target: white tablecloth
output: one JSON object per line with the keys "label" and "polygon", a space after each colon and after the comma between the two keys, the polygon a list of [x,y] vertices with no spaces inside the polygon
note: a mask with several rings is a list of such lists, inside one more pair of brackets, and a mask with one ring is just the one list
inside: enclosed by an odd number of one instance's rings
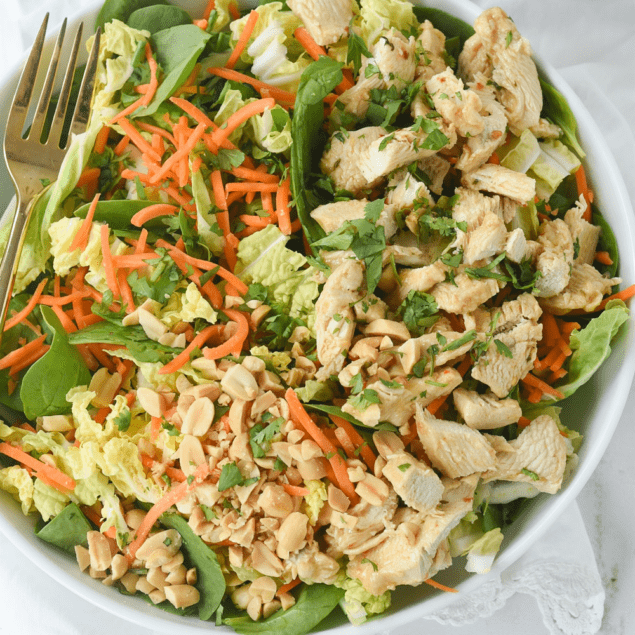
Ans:
{"label": "white tablecloth", "polygon": [[[489,597],[483,590],[480,604],[470,606],[476,623],[452,628],[428,620],[392,631],[390,635],[440,634],[473,635],[544,635],[549,632],[588,635],[598,632],[619,635],[635,632],[635,613],[631,590],[635,582],[635,543],[632,530],[635,520],[631,502],[622,498],[635,490],[631,466],[635,435],[629,416],[635,409],[635,397],[631,395],[617,433],[595,475],[576,503],[570,506],[550,533],[554,538],[540,540],[524,557],[503,575],[502,587]],[[593,115],[617,159],[632,198],[635,202],[635,140],[633,118],[635,107],[635,6],[632,0],[505,0],[498,2],[476,0],[483,9],[498,3],[512,16],[537,53],[562,73]],[[44,575],[5,540],[0,540],[0,633],[27,635],[104,635],[151,635],[151,631],[122,621],[83,601]],[[0,80],[31,43],[44,11],[50,11],[53,26],[91,2],[87,0],[2,0],[3,20],[0,42]],[[566,577],[569,595],[588,599],[585,607],[555,596],[554,576],[574,570],[581,575]],[[456,621],[456,614],[438,615],[447,624]],[[544,593],[547,578],[554,587],[548,594]],[[562,563],[547,568],[545,561]],[[603,610],[605,622],[599,630]]]}

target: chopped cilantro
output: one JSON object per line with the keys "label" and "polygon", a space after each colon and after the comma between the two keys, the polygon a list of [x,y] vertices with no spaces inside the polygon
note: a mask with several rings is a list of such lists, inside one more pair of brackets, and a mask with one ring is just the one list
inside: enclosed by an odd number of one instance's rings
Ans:
{"label": "chopped cilantro", "polygon": [[348,402],[350,405],[358,410],[366,410],[371,404],[380,404],[381,401],[377,392],[372,389],[367,388],[354,397],[349,399]]}
{"label": "chopped cilantro", "polygon": [[411,467],[411,464],[409,463],[406,463],[399,465],[398,468],[400,471],[405,472]]}
{"label": "chopped cilantro", "polygon": [[375,572],[379,571],[378,570],[378,568],[377,564],[367,558],[363,558],[361,561],[362,564],[370,564]]}
{"label": "chopped cilantro", "polygon": [[218,483],[218,491],[224,491],[232,487],[242,484],[244,479],[238,467],[235,462],[231,462],[224,465],[221,471]]}
{"label": "chopped cilantro", "polygon": [[130,425],[131,421],[131,413],[128,408],[124,408],[114,420],[114,423],[118,426],[119,431],[123,432],[127,431]]}
{"label": "chopped cilantro", "polygon": [[508,358],[513,358],[513,353],[506,344],[500,340],[494,338],[494,343],[499,353],[504,356]]}
{"label": "chopped cilantro", "polygon": [[210,522],[211,521],[217,518],[217,516],[215,512],[209,507],[203,504],[200,504],[200,507],[204,514],[206,521]]}
{"label": "chopped cilantro", "polygon": [[535,472],[531,471],[526,468],[522,468],[521,473],[529,477],[533,480],[536,481],[540,480],[540,477]]}

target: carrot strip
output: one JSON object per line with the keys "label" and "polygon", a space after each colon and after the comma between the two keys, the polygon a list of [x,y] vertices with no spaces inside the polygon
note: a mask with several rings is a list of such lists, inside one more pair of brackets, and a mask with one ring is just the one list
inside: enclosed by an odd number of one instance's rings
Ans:
{"label": "carrot strip", "polygon": [[543,339],[548,346],[554,346],[562,338],[555,318],[551,313],[544,312],[542,317],[543,329]]}
{"label": "carrot strip", "polygon": [[176,206],[167,204],[157,204],[146,207],[134,214],[130,222],[136,227],[140,227],[147,222],[155,218],[162,216],[171,216],[177,213],[178,209]]}
{"label": "carrot strip", "polygon": [[42,294],[44,288],[48,280],[44,279],[38,285],[33,295],[29,300],[26,306],[22,310],[15,314],[5,322],[3,332],[5,332],[22,321],[31,313],[38,303]]}
{"label": "carrot strip", "polygon": [[230,2],[228,6],[228,10],[233,20],[237,20],[240,19],[240,13],[236,2]]}
{"label": "carrot strip", "polygon": [[119,297],[120,293],[117,282],[112,254],[110,250],[109,239],[109,226],[105,224],[101,226],[101,247],[106,281],[110,289],[115,297]]}
{"label": "carrot strip", "polygon": [[442,395],[431,402],[427,407],[428,412],[433,415],[437,415],[436,414],[440,408],[445,402],[447,398],[447,395]]}
{"label": "carrot strip", "polygon": [[46,295],[41,295],[38,300],[38,304],[54,307],[52,306],[63,306],[72,303],[76,299],[80,299],[85,298],[87,294],[85,290],[80,292],[75,292],[71,294],[66,296],[58,297]]}
{"label": "carrot strip", "polygon": [[207,69],[210,74],[216,75],[222,78],[249,84],[259,91],[263,89],[269,90],[272,98],[278,99],[292,103],[294,103],[296,95],[292,92],[286,91],[262,81],[231,69],[215,67],[212,67]]}
{"label": "carrot strip", "polygon": [[204,11],[202,19],[207,20],[209,20],[210,15],[213,10],[214,10],[215,6],[215,0],[209,0]]}
{"label": "carrot strip", "polygon": [[152,50],[149,43],[146,41],[145,50],[146,59],[150,69],[150,81],[147,93],[143,96],[143,105],[148,105],[152,100],[156,92],[158,85],[158,78],[157,74],[158,68],[157,63],[152,54]]}
{"label": "carrot strip", "polygon": [[30,355],[19,362],[11,366],[8,371],[10,376],[14,376],[20,372],[25,368],[33,364],[45,354],[50,349],[50,345],[43,345],[40,349],[33,351]]}
{"label": "carrot strip", "polygon": [[151,417],[151,439],[153,442],[157,440],[159,433],[161,429],[162,419],[159,417]]}
{"label": "carrot strip", "polygon": [[170,374],[179,370],[190,358],[190,353],[199,348],[218,330],[218,325],[211,325],[202,330],[182,352],[159,370],[159,374]]}
{"label": "carrot strip", "polygon": [[164,188],[166,193],[174,200],[180,204],[186,211],[196,211],[196,209],[191,203],[192,199],[187,197],[182,194],[173,186],[169,186]]}
{"label": "carrot strip", "polygon": [[487,161],[487,163],[497,165],[501,164],[500,163],[500,159],[495,151],[490,156]]}
{"label": "carrot strip", "polygon": [[279,587],[275,594],[279,596],[291,590],[297,586],[302,582],[300,578],[296,578],[290,582]]}
{"label": "carrot strip", "polygon": [[237,331],[227,340],[223,343],[213,348],[207,348],[203,350],[203,354],[206,359],[216,360],[231,354],[235,356],[239,356],[242,350],[243,345],[247,338],[249,333],[249,324],[247,318],[244,313],[231,309],[222,309],[228,318],[237,323],[238,327]]}
{"label": "carrot strip", "polygon": [[233,183],[228,183],[225,188],[226,192],[268,192],[273,193],[277,191],[278,187],[277,183],[269,183],[259,182],[255,183],[241,182],[235,182]]}
{"label": "carrot strip", "polygon": [[335,415],[328,415],[334,424],[346,432],[347,436],[358,449],[359,453],[366,464],[373,471],[376,458],[375,454],[369,446],[364,440],[351,423],[344,419]]}
{"label": "carrot strip", "polygon": [[72,491],[76,485],[76,481],[58,469],[44,463],[34,458],[29,454],[17,447],[4,442],[0,443],[0,453],[4,454],[30,468],[36,471],[36,473],[42,473],[59,489]]}
{"label": "carrot strip", "polygon": [[520,380],[527,386],[534,388],[538,388],[542,392],[556,397],[560,399],[564,399],[564,394],[548,385],[547,383],[541,380],[530,373]]}
{"label": "carrot strip", "polygon": [[347,495],[353,504],[358,498],[353,485],[348,475],[346,462],[337,452],[335,447],[308,414],[298,398],[294,390],[290,387],[285,394],[285,398],[289,407],[290,415],[293,421],[304,429],[330,458],[328,459],[334,472],[337,483],[341,490]]}
{"label": "carrot strip", "polygon": [[281,185],[278,193],[276,197],[276,214],[281,232],[285,235],[290,235],[292,232],[289,203],[290,185],[290,179],[287,178]]}
{"label": "carrot strip", "polygon": [[261,171],[257,169],[253,170],[242,166],[232,168],[230,172],[235,176],[246,180],[267,183],[279,183],[279,177],[273,174],[270,174],[265,171]]}
{"label": "carrot strip", "polygon": [[294,36],[300,43],[306,51],[316,62],[320,56],[324,56],[327,54],[324,48],[318,45],[306,30],[304,27],[298,27],[294,32]]}
{"label": "carrot strip", "polygon": [[0,359],[0,370],[8,368],[18,363],[29,356],[35,351],[41,348],[47,336],[44,334],[21,347],[16,350],[9,353]]}
{"label": "carrot strip", "polygon": [[307,496],[310,492],[309,492],[308,488],[293,485],[284,483],[283,488],[285,492],[292,496],[296,496],[301,497]]}
{"label": "carrot strip", "polygon": [[110,126],[104,125],[98,134],[96,138],[94,148],[94,152],[98,154],[102,154],[106,148],[108,140],[110,133]]}
{"label": "carrot strip", "polygon": [[273,223],[274,219],[271,217],[262,217],[254,215],[240,215],[239,220],[249,227],[253,227],[261,229]]}
{"label": "carrot strip", "polygon": [[253,116],[275,107],[276,103],[273,98],[261,98],[261,99],[251,102],[240,108],[229,117],[223,126],[215,131],[212,135],[212,140],[216,145],[220,146],[236,128]]}
{"label": "carrot strip", "polygon": [[215,130],[218,126],[202,111],[185,99],[175,97],[171,97],[170,101],[182,109],[183,111],[200,124],[205,124],[206,126]]}
{"label": "carrot strip", "polygon": [[143,131],[148,132],[152,134],[156,134],[164,138],[168,141],[173,145],[177,145],[174,137],[171,133],[160,127],[140,121],[135,121],[136,125]]}
{"label": "carrot strip", "polygon": [[224,252],[225,256],[229,269],[233,272],[235,268],[237,261],[237,252],[239,241],[237,237],[233,233],[229,233],[225,238],[224,248]]}
{"label": "carrot strip", "polygon": [[607,303],[612,300],[618,299],[624,301],[628,300],[635,295],[635,284],[625,289],[605,298],[599,305],[596,310],[600,310],[604,309]]}
{"label": "carrot strip", "polygon": [[458,591],[459,590],[444,585],[429,578],[424,581],[427,584],[433,587],[443,591],[453,593],[457,593]]}
{"label": "carrot strip", "polygon": [[144,101],[145,97],[145,94],[118,113],[109,121],[109,125],[114,125],[115,123],[119,123],[131,114],[135,112],[139,108],[146,105]]}
{"label": "carrot strip", "polygon": [[134,127],[130,121],[123,117],[118,122],[118,124],[130,138],[131,141],[136,145],[138,149],[147,154],[154,160],[158,162],[161,158],[156,151],[151,146],[141,135],[138,130]]}
{"label": "carrot strip", "polygon": [[86,185],[91,185],[98,181],[101,172],[100,168],[95,167],[93,168],[86,168],[81,174],[77,182],[76,186],[79,187]]}
{"label": "carrot strip", "polygon": [[67,333],[76,332],[77,328],[70,318],[66,314],[59,306],[54,305],[52,308],[62,325],[62,326]]}
{"label": "carrot strip", "polygon": [[613,260],[612,259],[607,251],[597,251],[595,253],[594,260],[602,264],[609,266],[613,264]]}
{"label": "carrot strip", "polygon": [[97,193],[92,201],[86,216],[74,238],[68,250],[70,254],[77,249],[84,251],[88,244],[91,229],[95,211],[100,197],[100,193]]}
{"label": "carrot strip", "polygon": [[[225,211],[228,209],[227,201],[223,184],[220,170],[213,170],[210,177],[216,206]],[[219,225],[225,236],[229,231],[229,222],[228,217],[224,216],[221,214],[217,214],[217,218]]]}
{"label": "carrot strip", "polygon": [[582,217],[584,220],[591,221],[591,198],[584,169],[581,164],[575,173],[578,196],[582,195],[586,201],[587,207]]}
{"label": "carrot strip", "polygon": [[99,528],[103,523],[100,514],[90,507],[83,504],[80,508],[83,514],[95,525]]}
{"label": "carrot strip", "polygon": [[226,68],[233,69],[240,56],[244,50],[253,32],[259,16],[258,12],[256,10],[252,10],[249,15],[242,32],[226,64]]}
{"label": "carrot strip", "polygon": [[134,561],[136,553],[148,536],[153,526],[162,514],[175,504],[181,500],[191,491],[201,484],[209,474],[209,466],[206,464],[201,464],[193,474],[194,478],[192,482],[185,481],[173,488],[166,494],[150,509],[137,529],[135,539],[128,547],[127,557],[130,562]]}

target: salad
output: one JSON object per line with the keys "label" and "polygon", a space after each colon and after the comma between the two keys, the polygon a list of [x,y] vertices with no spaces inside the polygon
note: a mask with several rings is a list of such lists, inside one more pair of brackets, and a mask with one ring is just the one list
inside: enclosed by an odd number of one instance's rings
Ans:
{"label": "salad", "polygon": [[452,593],[433,577],[459,557],[468,572],[488,572],[509,526],[530,497],[557,493],[576,463],[582,436],[560,422],[561,402],[583,386],[608,356],[635,287],[619,290],[617,243],[587,184],[574,118],[562,94],[539,77],[528,42],[500,7],[484,11],[473,27],[441,11],[398,0],[285,0],[241,11],[232,0],[201,1],[202,18],[157,0],[106,0],[96,21],[101,33],[98,74],[88,130],[73,139],[58,178],[35,196],[17,281],[0,346],[0,402],[10,410],[0,428],[0,486],[18,500],[25,514],[38,514],[37,536],[70,553],[91,578],[172,612],[230,626],[238,632],[308,633],[339,606],[354,625],[387,610],[397,586],[426,584]]}

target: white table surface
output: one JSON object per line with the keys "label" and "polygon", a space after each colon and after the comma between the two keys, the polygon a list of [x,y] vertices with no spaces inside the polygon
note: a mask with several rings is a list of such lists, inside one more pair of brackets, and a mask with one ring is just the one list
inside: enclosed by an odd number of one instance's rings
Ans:
{"label": "white table surface", "polygon": [[[635,1],[627,0],[476,0],[483,9],[498,3],[513,17],[522,34],[529,39],[535,51],[562,73],[594,116],[606,138],[610,141],[635,206]],[[635,392],[632,391],[614,437],[599,467],[577,500],[591,541],[607,596],[601,633],[608,635],[627,635],[635,633],[635,604],[632,591],[635,586],[635,522],[633,452],[635,448]],[[0,633],[10,635],[151,635],[151,631],[129,624],[85,602],[49,578],[5,541],[0,541]],[[426,620],[398,632],[407,634],[446,635],[543,635],[547,633],[535,601],[528,596],[516,595],[498,613],[471,626],[449,628]],[[15,28],[16,22],[30,16],[38,25],[45,10],[51,11],[51,24],[57,24],[68,13],[88,4],[90,0],[0,0],[4,13],[0,46],[0,79],[30,43],[23,29]],[[73,615],[72,627],[63,619],[42,624],[39,615],[56,613]],[[30,590],[28,596],[16,597],[11,592],[12,587],[25,588],[25,581]]]}

